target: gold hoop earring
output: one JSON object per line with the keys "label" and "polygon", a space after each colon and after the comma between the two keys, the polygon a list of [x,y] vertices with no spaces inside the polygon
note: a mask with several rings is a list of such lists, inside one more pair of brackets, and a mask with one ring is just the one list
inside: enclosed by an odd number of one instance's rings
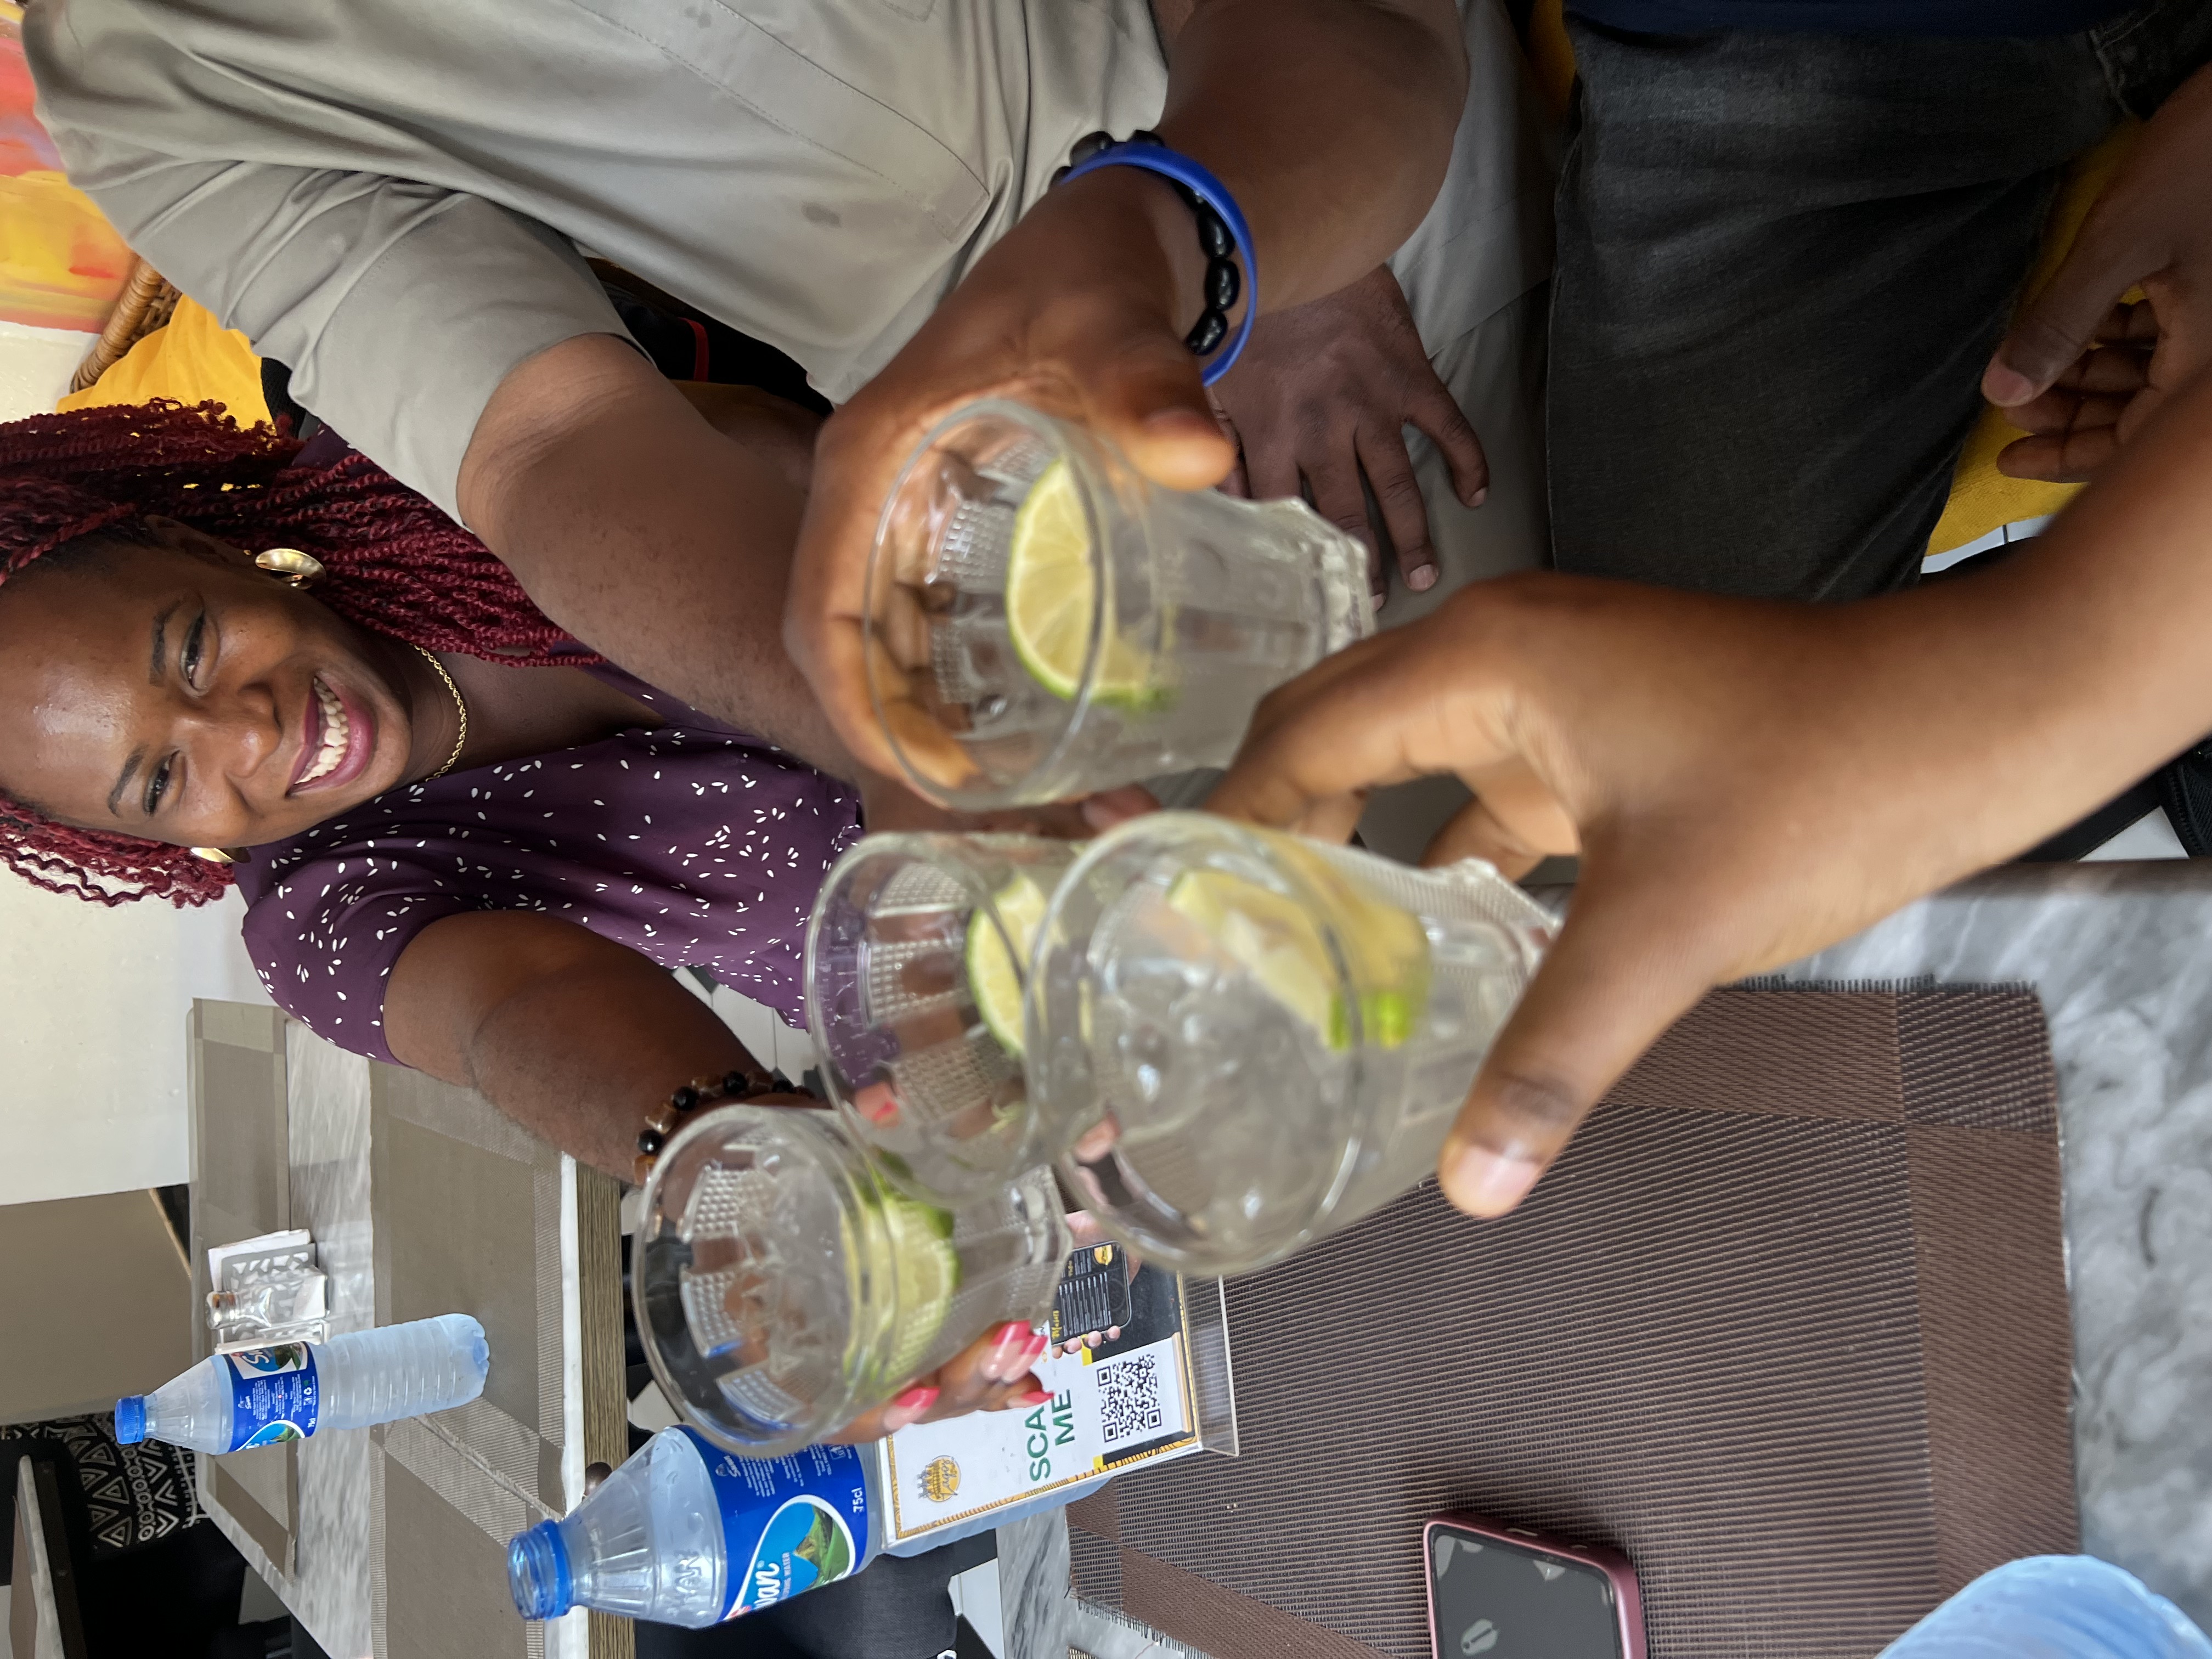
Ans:
{"label": "gold hoop earring", "polygon": [[190,850],[194,856],[209,862],[219,865],[234,865],[241,861],[241,854],[238,852],[216,847],[193,847]]}
{"label": "gold hoop earring", "polygon": [[270,548],[255,555],[252,561],[258,568],[278,578],[295,588],[305,588],[325,574],[325,567],[319,560],[299,550],[289,548]]}

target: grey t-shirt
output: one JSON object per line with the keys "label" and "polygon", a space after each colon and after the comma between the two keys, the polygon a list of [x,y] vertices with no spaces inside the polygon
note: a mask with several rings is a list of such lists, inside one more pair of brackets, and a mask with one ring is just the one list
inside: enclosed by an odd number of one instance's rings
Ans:
{"label": "grey t-shirt", "polygon": [[[459,466],[480,414],[505,374],[535,353],[577,335],[623,331],[577,250],[587,247],[797,360],[825,397],[842,402],[885,364],[972,264],[1042,194],[1077,137],[1098,128],[1121,134],[1158,120],[1167,74],[1146,0],[36,0],[22,25],[40,108],[75,180],[164,276],[293,371],[292,393],[389,471],[456,515]],[[1430,352],[1443,350],[1548,271],[1547,171],[1523,91],[1518,52],[1496,0],[1461,0],[1474,74],[1449,178],[1428,219],[1393,259]]]}

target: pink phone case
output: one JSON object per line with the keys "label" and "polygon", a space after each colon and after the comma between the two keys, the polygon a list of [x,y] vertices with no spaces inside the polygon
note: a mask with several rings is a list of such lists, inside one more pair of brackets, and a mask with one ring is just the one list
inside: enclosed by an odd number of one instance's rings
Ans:
{"label": "pink phone case", "polygon": [[1425,1524],[1422,1535],[1423,1577],[1432,1653],[1437,1650],[1435,1579],[1430,1563],[1434,1559],[1434,1538],[1439,1528],[1461,1531],[1567,1559],[1603,1571],[1612,1587],[1618,1618],[1622,1659],[1648,1659],[1638,1582],[1635,1570],[1626,1556],[1606,1547],[1569,1544],[1528,1528],[1513,1526],[1470,1514],[1455,1512],[1436,1516]]}

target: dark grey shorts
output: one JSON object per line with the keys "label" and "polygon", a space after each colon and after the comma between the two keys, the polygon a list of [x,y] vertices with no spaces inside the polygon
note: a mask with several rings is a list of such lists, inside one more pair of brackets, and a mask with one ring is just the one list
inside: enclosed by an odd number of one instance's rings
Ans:
{"label": "dark grey shorts", "polygon": [[1580,76],[1559,195],[1547,422],[1554,546],[1559,568],[1720,592],[1824,599],[1864,596],[1910,583],[1947,495],[1957,452],[1982,405],[1978,385],[2029,270],[2063,168],[2128,114],[2147,116],[2212,50],[2212,3],[2158,0],[2092,32],[2045,39],[1944,40],[1731,31],[1691,36],[1636,35],[1571,21]]}

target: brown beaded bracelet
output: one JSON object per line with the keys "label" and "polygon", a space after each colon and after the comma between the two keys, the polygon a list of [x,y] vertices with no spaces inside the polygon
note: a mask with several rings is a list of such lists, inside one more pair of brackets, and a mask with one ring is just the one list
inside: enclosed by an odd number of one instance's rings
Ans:
{"label": "brown beaded bracelet", "polygon": [[647,1115],[645,1127],[637,1137],[638,1155],[634,1164],[635,1183],[642,1186],[652,1172],[659,1154],[684,1118],[702,1105],[745,1098],[771,1091],[772,1080],[765,1074],[733,1069],[720,1075],[701,1074],[672,1091],[667,1101]]}

